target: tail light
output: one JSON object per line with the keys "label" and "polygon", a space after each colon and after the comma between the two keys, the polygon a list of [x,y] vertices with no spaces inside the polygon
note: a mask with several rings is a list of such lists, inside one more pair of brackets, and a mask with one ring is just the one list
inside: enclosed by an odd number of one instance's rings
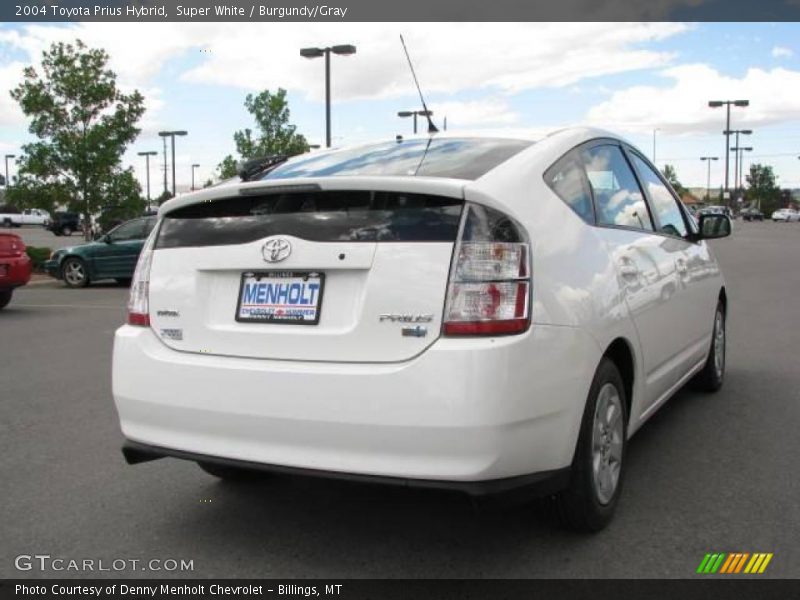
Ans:
{"label": "tail light", "polygon": [[150,323],[149,314],[149,281],[154,247],[158,229],[158,225],[156,225],[144,245],[140,254],[131,284],[128,306],[128,324],[139,326],[149,327]]}
{"label": "tail light", "polygon": [[515,334],[525,332],[530,326],[530,293],[531,283],[529,243],[521,226],[499,211],[478,205],[468,203],[449,276],[443,331],[445,336],[474,336]]}

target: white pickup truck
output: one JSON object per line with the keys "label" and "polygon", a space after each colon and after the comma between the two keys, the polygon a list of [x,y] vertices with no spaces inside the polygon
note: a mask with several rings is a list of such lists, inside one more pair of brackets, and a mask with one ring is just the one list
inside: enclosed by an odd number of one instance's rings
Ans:
{"label": "white pickup truck", "polygon": [[7,212],[9,208],[0,209],[0,226],[7,227],[20,227],[24,225],[32,225],[45,226],[50,220],[50,214],[45,210],[34,208],[13,212]]}

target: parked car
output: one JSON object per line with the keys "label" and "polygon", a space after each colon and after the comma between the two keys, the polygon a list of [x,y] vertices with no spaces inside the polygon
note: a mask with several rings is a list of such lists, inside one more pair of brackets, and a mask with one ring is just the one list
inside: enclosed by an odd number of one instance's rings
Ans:
{"label": "parked car", "polygon": [[234,479],[255,469],[454,489],[479,495],[519,488],[527,493],[555,494],[566,523],[580,530],[598,530],[610,522],[620,495],[629,437],[688,380],[707,392],[720,389],[725,373],[727,290],[717,262],[705,240],[730,234],[731,220],[723,214],[702,215],[697,225],[645,154],[612,134],[584,128],[565,130],[536,142],[529,139],[432,136],[297,156],[270,167],[252,181],[200,191],[167,201],[159,211],[159,224],[144,246],[131,287],[127,324],[116,330],[113,358],[113,391],[130,464],[167,456],[193,460],[211,475]]}
{"label": "parked car", "polygon": [[731,217],[731,212],[729,208],[725,206],[719,206],[713,205],[711,206],[703,207],[698,211],[697,215],[704,214],[722,214]]}
{"label": "parked car", "polygon": [[764,215],[759,209],[755,208],[749,208],[742,210],[740,214],[745,221],[763,221]]}
{"label": "parked car", "polygon": [[0,233],[0,310],[8,305],[16,288],[27,284],[30,278],[32,269],[31,261],[26,252],[26,247],[23,241],[18,235],[7,233]]}
{"label": "parked car", "polygon": [[53,218],[47,223],[46,228],[57,236],[71,236],[73,232],[81,231],[81,217],[76,213],[60,211],[54,213]]}
{"label": "parked car", "polygon": [[14,207],[0,207],[0,223],[4,227],[20,227],[24,225],[34,225],[43,226],[50,220],[50,215],[46,210],[34,208],[20,210],[15,208]]}
{"label": "parked car", "polygon": [[125,222],[93,242],[61,249],[54,251],[49,259],[43,266],[46,272],[55,278],[63,280],[68,287],[78,288],[87,286],[90,282],[102,279],[114,279],[123,284],[129,283],[134,271],[139,254],[145,241],[156,221],[156,217],[146,217]]}
{"label": "parked car", "polygon": [[800,221],[800,213],[793,209],[787,208],[783,208],[772,212],[771,219],[775,222],[784,221],[782,222]]}

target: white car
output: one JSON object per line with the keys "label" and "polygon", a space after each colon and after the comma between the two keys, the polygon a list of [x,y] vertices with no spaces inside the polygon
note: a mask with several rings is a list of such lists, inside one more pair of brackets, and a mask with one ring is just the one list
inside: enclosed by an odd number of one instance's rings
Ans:
{"label": "white car", "polygon": [[5,212],[0,208],[0,224],[5,227],[21,227],[24,225],[32,225],[45,226],[50,220],[50,213],[42,209],[33,208],[31,209],[24,209],[21,211]]}
{"label": "white car", "polygon": [[799,213],[793,209],[783,208],[772,212],[771,219],[776,222],[779,221],[789,222],[794,221],[800,221],[800,213]]}
{"label": "white car", "polygon": [[514,490],[556,495],[567,524],[582,530],[598,530],[610,521],[620,494],[627,440],[671,396],[692,378],[703,390],[716,391],[724,379],[727,292],[719,267],[705,239],[731,233],[727,215],[704,215],[697,227],[671,189],[642,153],[610,133],[572,128],[539,140],[443,137],[401,140],[296,157],[267,170],[255,180],[189,194],[166,202],[140,257],[131,290],[128,323],[116,331],[113,360],[113,391],[130,464],[168,455],[196,461],[211,474],[232,479],[256,469],[456,489],[479,495]]}

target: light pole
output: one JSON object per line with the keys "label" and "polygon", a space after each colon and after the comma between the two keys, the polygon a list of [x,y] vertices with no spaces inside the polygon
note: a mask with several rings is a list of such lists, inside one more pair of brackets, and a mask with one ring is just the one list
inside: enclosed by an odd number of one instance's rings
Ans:
{"label": "light pole", "polygon": [[200,165],[196,163],[191,165],[191,191],[194,191],[195,187],[195,169],[199,167]]}
{"label": "light pole", "polygon": [[413,130],[414,134],[417,134],[417,117],[419,116],[428,117],[433,115],[433,111],[427,110],[418,110],[416,111],[399,111],[397,114],[398,117],[405,118],[413,116]]}
{"label": "light pole", "polygon": [[[175,136],[185,136],[189,133],[184,130],[176,130],[172,131],[161,131],[158,135],[164,138],[166,144],[166,137],[171,137],[171,149],[172,171],[172,192],[173,198],[176,194],[175,167]],[[165,172],[165,192],[166,190],[166,170]],[[166,145],[165,147],[165,156],[166,154]],[[166,162],[166,156],[165,158],[165,164]]]}
{"label": "light pole", "polygon": [[8,166],[8,162],[9,158],[13,158],[12,159],[16,157],[16,155],[12,154],[6,154],[5,157],[5,182],[6,188],[10,187],[10,183]]}
{"label": "light pole", "polygon": [[325,56],[325,87],[326,109],[326,147],[331,147],[331,130],[330,107],[330,54],[332,53],[345,56],[355,54],[357,49],[354,45],[347,44],[321,48],[304,48],[299,51],[302,57],[311,59]]}
{"label": "light pole", "polygon": [[731,151],[735,152],[737,156],[737,162],[739,166],[738,175],[738,179],[737,184],[739,189],[742,189],[743,165],[743,152],[749,152],[753,151],[753,147],[742,147],[738,146],[731,147]]}
{"label": "light pole", "polygon": [[136,153],[140,156],[144,156],[146,160],[146,188],[147,192],[148,208],[149,208],[151,198],[150,191],[150,177],[149,160],[150,156],[158,155],[156,151],[146,151]]}
{"label": "light pole", "polygon": [[717,161],[718,157],[705,156],[700,158],[701,161],[707,162],[707,189],[706,200],[710,202],[710,171],[711,161]]}
{"label": "light pole", "polygon": [[653,165],[656,165],[656,133],[661,129],[656,127],[653,131],[653,150],[652,157]]}
{"label": "light pole", "polygon": [[[739,182],[741,181],[740,172],[740,163],[741,157],[738,153],[734,155],[735,162],[734,181],[734,187],[740,187]],[[743,129],[741,130],[732,130],[723,132],[729,134],[727,135],[735,134],[736,138],[735,146],[737,149],[740,145],[739,138],[740,135],[751,135],[754,131],[747,129]]]}
{"label": "light pole", "polygon": [[708,106],[712,108],[717,108],[725,105],[727,109],[726,122],[726,128],[724,133],[726,137],[725,144],[726,149],[725,162],[725,184],[724,189],[727,193],[729,189],[729,149],[730,145],[729,141],[730,131],[730,109],[731,105],[739,107],[745,107],[749,106],[749,100],[725,100],[723,101],[709,101]]}

